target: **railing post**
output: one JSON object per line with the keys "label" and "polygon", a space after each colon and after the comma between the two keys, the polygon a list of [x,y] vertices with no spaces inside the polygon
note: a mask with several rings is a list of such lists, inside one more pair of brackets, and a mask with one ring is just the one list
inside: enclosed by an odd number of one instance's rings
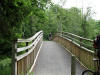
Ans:
{"label": "railing post", "polygon": [[79,42],[80,40],[80,48],[82,45],[82,39],[80,38]]}
{"label": "railing post", "polygon": [[75,75],[76,74],[76,70],[75,61],[75,55],[72,55],[71,60],[71,75]]}
{"label": "railing post", "polygon": [[[28,46],[28,42],[26,42],[26,46]],[[28,52],[28,49],[25,51]]]}
{"label": "railing post", "polygon": [[[80,41],[79,39],[80,43],[79,44],[81,48],[82,46],[82,39],[80,37]],[[80,61],[80,57],[81,53],[80,50],[78,55],[80,55],[78,57]]]}
{"label": "railing post", "polygon": [[17,75],[17,61],[16,60],[17,54],[16,50],[17,52],[17,39],[15,39],[12,44],[12,75]]}

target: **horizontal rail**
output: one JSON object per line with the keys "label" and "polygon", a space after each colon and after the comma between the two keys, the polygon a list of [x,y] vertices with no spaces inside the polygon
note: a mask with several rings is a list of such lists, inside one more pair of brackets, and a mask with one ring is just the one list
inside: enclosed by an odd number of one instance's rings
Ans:
{"label": "horizontal rail", "polygon": [[[76,38],[66,35],[63,34],[63,35],[60,36],[66,37],[70,39],[72,40],[70,41],[73,41],[77,43],[81,46],[85,47],[89,49],[92,49],[94,47],[89,44],[87,44],[85,43],[81,41],[83,40],[77,39]],[[92,42],[88,41],[92,44],[94,43]],[[86,41],[88,42],[87,39]]]}
{"label": "horizontal rail", "polygon": [[[12,75],[26,75],[33,71],[34,66],[37,59],[38,54],[39,56],[40,49],[42,45],[43,35],[43,31],[40,31],[38,32],[33,36],[31,38],[25,39],[19,39],[15,41],[14,42],[12,52]],[[18,43],[26,43],[26,46],[18,48],[17,42]]]}
{"label": "horizontal rail", "polygon": [[[90,69],[94,70],[94,65],[93,58],[95,57],[96,59],[96,56],[94,52],[94,51],[91,50],[85,47],[80,45],[80,43],[78,43],[74,41],[73,41],[72,37],[67,35],[65,37],[64,34],[60,34],[62,33],[58,34],[55,36],[53,40],[59,43],[65,47],[66,49],[67,50],[74,55],[75,55],[76,58],[86,67]],[[82,39],[88,41],[92,43],[92,41],[84,39]],[[67,36],[68,36],[68,37],[67,38]],[[78,36],[78,38],[79,38],[79,37]]]}
{"label": "horizontal rail", "polygon": [[[33,42],[33,43],[25,47],[19,48],[17,48],[17,52],[20,52],[30,48],[34,45],[36,40]],[[37,37],[38,39],[42,34]]]}
{"label": "horizontal rail", "polygon": [[17,56],[16,59],[18,62],[20,60],[31,53],[34,49],[39,41],[40,37],[41,38],[43,37],[41,36],[33,42],[34,44],[34,45],[27,53]]}
{"label": "horizontal rail", "polygon": [[[80,39],[85,40],[91,42],[93,42],[93,40],[81,37],[77,35],[67,32],[62,32],[62,34],[67,34]],[[60,31],[59,33],[61,33]]]}
{"label": "horizontal rail", "polygon": [[82,46],[91,50],[93,49],[93,40],[81,37],[77,35],[67,32],[58,32],[57,36],[58,35],[60,35],[66,37],[79,44],[81,45],[79,46]]}
{"label": "horizontal rail", "polygon": [[94,53],[95,52],[84,47],[80,46],[81,45],[73,41],[72,40],[62,36],[59,36],[67,40],[81,48],[88,52],[92,53],[93,55]]}
{"label": "horizontal rail", "polygon": [[40,31],[38,32],[33,36],[31,38],[25,39],[18,39],[17,43],[18,42],[30,42],[35,39],[38,35],[39,35],[44,31]]}

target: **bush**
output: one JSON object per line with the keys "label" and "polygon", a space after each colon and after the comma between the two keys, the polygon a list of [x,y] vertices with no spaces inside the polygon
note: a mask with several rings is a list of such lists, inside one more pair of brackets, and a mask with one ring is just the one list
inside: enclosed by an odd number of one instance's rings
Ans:
{"label": "bush", "polygon": [[0,75],[11,75],[11,59],[9,58],[7,58],[0,61]]}

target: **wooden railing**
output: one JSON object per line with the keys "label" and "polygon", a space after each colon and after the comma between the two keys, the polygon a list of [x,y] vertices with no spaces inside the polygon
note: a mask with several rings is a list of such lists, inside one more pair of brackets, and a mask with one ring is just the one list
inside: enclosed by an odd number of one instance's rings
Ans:
{"label": "wooden railing", "polygon": [[68,51],[74,55],[75,55],[75,56],[80,62],[81,63],[86,67],[90,69],[94,70],[94,65],[93,58],[96,57],[93,50],[93,44],[92,46],[93,42],[93,41],[89,39],[81,37],[71,33],[65,32],[63,32],[59,33],[61,32],[57,33],[57,34],[54,39],[54,41],[58,42],[59,43],[65,47]]}
{"label": "wooden railing", "polygon": [[[40,49],[42,45],[43,33],[43,31],[40,31],[35,34],[35,35],[28,39],[19,39],[14,41],[13,45],[12,49],[13,47],[12,52],[12,75],[30,75],[28,74],[33,73],[33,69],[35,65],[35,63],[37,59]],[[26,46],[24,47],[17,48],[19,43],[26,43]]]}
{"label": "wooden railing", "polygon": [[81,46],[82,46],[90,50],[94,49],[93,48],[93,40],[81,37],[77,35],[67,32],[62,32],[62,34],[63,36],[68,38],[77,43]]}

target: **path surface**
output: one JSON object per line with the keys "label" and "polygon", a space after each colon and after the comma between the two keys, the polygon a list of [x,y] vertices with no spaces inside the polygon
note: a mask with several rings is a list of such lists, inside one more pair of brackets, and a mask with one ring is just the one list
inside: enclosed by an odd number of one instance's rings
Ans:
{"label": "path surface", "polygon": [[[49,41],[45,41],[44,40],[43,45],[38,58],[36,64],[34,68],[34,75],[71,75],[71,55],[61,46],[55,42]],[[81,75],[81,73],[83,70],[83,69],[77,61],[76,64],[76,75]]]}

